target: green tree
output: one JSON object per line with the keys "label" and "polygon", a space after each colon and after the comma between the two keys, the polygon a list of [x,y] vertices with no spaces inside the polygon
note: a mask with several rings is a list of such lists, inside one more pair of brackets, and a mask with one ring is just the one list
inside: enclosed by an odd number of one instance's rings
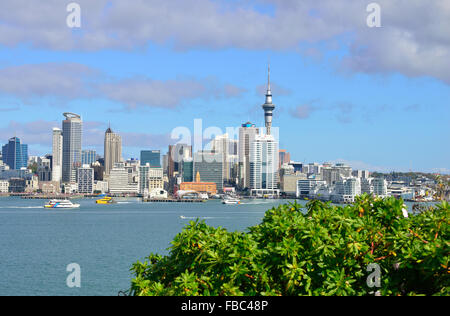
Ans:
{"label": "green tree", "polygon": [[[383,295],[450,295],[449,284],[449,204],[445,202],[405,218],[403,214],[404,202],[393,198],[377,199],[365,195],[358,198],[354,205],[338,206],[313,200],[304,207],[297,204],[282,205],[267,212],[261,224],[249,228],[247,232],[229,232],[225,229],[210,227],[202,221],[191,222],[173,241],[168,256],[152,254],[143,262],[136,262],[132,268],[135,277],[131,282],[130,295],[186,296],[191,295],[205,295],[209,296],[224,295],[369,295],[376,291]],[[377,263],[381,273],[381,288],[369,288],[367,266]]]}

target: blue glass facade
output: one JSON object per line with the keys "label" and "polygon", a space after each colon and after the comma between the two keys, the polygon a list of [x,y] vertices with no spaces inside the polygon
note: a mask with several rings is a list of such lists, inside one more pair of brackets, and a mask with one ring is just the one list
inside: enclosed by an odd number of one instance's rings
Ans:
{"label": "blue glass facade", "polygon": [[97,154],[95,150],[82,150],[82,165],[86,165],[85,164],[89,165],[95,162],[96,160]]}
{"label": "blue glass facade", "polygon": [[13,170],[18,170],[24,167],[25,168],[27,167],[28,159],[28,145],[22,144],[20,143],[20,139],[16,137],[10,138],[8,144],[4,145],[2,149],[3,162],[9,166]]}
{"label": "blue glass facade", "polygon": [[140,159],[141,163],[141,166],[145,166],[148,162],[152,168],[160,168],[161,166],[161,157],[160,150],[150,150],[146,151],[141,151]]}

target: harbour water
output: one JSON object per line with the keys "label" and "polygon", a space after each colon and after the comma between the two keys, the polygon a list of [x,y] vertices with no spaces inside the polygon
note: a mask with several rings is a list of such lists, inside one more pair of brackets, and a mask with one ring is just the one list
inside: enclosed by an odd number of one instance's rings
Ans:
{"label": "harbour water", "polygon": [[[128,290],[132,276],[129,270],[132,264],[138,260],[143,260],[151,253],[167,254],[171,239],[190,221],[198,218],[215,227],[221,226],[231,231],[245,231],[247,227],[260,223],[266,211],[274,206],[288,202],[284,200],[244,200],[242,205],[223,205],[218,199],[200,203],[143,203],[137,200],[125,200],[109,205],[96,205],[94,199],[77,199],[76,202],[82,206],[78,209],[43,209],[44,200],[30,200],[9,197],[0,199],[0,295],[117,295],[120,290]],[[66,284],[66,279],[70,273],[65,270],[70,263],[79,263],[81,270],[81,288],[69,288]],[[307,203],[301,200],[300,204]]]}
{"label": "harbour water", "polygon": [[[44,200],[30,200],[9,197],[0,199],[0,295],[117,295],[120,290],[128,290],[132,276],[129,270],[132,264],[138,260],[143,260],[151,253],[167,254],[170,242],[175,236],[188,222],[197,218],[204,219],[208,224],[216,227],[220,226],[232,231],[238,230],[243,231],[248,227],[259,223],[267,210],[276,205],[287,202],[284,200],[249,200],[240,205],[223,205],[218,199],[200,203],[143,203],[136,200],[128,200],[109,205],[96,205],[94,199],[80,199],[74,200],[81,205],[79,209],[43,209]],[[66,279],[70,273],[65,270],[70,263],[79,263],[81,270],[81,288],[69,288],[66,284]]]}

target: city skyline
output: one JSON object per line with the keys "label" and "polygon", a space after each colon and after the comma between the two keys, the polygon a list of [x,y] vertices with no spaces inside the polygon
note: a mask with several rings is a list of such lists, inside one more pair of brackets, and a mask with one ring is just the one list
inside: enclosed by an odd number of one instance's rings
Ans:
{"label": "city skyline", "polygon": [[[130,1],[126,10],[118,1],[92,3],[79,0],[83,12],[81,29],[70,29],[64,24],[67,13],[65,3],[51,2],[40,4],[35,16],[49,21],[45,29],[35,20],[17,15],[20,10],[13,10],[2,30],[9,27],[18,35],[13,42],[7,35],[0,35],[0,104],[0,142],[4,144],[15,135],[28,145],[29,154],[42,156],[52,152],[52,127],[60,128],[61,112],[78,113],[83,119],[83,147],[103,152],[104,134],[110,122],[113,130],[122,136],[124,158],[138,158],[141,150],[168,150],[172,128],[184,126],[193,131],[194,119],[203,119],[203,126],[238,127],[249,121],[260,127],[266,126],[260,111],[266,89],[268,56],[271,64],[271,88],[275,104],[274,125],[280,129],[280,147],[291,153],[292,160],[306,162],[344,162],[355,168],[376,171],[416,171],[450,173],[450,150],[445,141],[450,133],[448,101],[450,97],[449,59],[448,33],[433,34],[434,26],[448,24],[448,5],[432,0],[426,7],[434,13],[433,19],[426,17],[419,23],[413,23],[414,14],[405,15],[402,5],[381,1],[382,14],[382,28],[370,28],[365,24],[367,16],[366,5],[334,1],[335,16],[325,4],[307,1],[301,6],[273,1],[233,2],[233,9],[221,1],[200,0],[187,5],[175,0],[169,3]],[[144,19],[157,8],[163,8],[168,15],[189,23],[189,37],[182,26],[170,26],[166,31],[145,33],[117,41],[127,30],[152,29],[152,19]],[[201,12],[224,22],[221,28],[202,25],[196,17]],[[416,2],[408,4],[411,12],[424,10],[423,4]],[[106,25],[113,26],[118,38],[108,36]],[[247,24],[259,26],[261,31],[253,34]],[[36,30],[32,39],[25,33],[30,27]],[[48,31],[61,35],[54,38],[45,37]],[[137,12],[145,12],[135,18],[130,18]],[[226,21],[235,21],[236,25],[231,25]]]}

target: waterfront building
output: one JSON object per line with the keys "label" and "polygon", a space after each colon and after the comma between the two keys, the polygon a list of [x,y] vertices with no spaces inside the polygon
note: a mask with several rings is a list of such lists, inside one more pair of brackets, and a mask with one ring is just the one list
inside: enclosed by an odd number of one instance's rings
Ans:
{"label": "waterfront building", "polygon": [[259,135],[259,129],[253,124],[248,122],[239,127],[239,150],[238,154],[239,158],[239,185],[242,189],[250,187],[250,155],[251,145],[255,139],[256,135]]}
{"label": "waterfront building", "polygon": [[56,181],[49,181],[43,182],[45,181],[39,181],[39,184],[38,184],[40,192],[43,194],[59,194],[61,190],[60,187],[60,182]]}
{"label": "waterfront building", "polygon": [[197,171],[196,176],[196,181],[194,182],[184,182],[180,184],[180,190],[183,191],[193,191],[201,193],[207,193],[211,195],[217,194],[217,184],[214,182],[202,182],[203,179],[201,178],[200,171]]}
{"label": "waterfront building", "polygon": [[318,195],[318,192],[323,188],[327,186],[326,181],[322,180],[320,177],[314,178],[316,177],[311,177],[307,179],[301,179],[297,180],[297,190],[296,195],[299,199],[301,197],[305,198]]}
{"label": "waterfront building", "polygon": [[94,193],[98,193],[103,194],[107,193],[109,191],[108,186],[108,182],[106,181],[95,181],[94,179]]}
{"label": "waterfront building", "polygon": [[28,145],[22,144],[18,137],[14,137],[9,139],[8,144],[5,144],[2,148],[2,159],[5,164],[8,165],[11,170],[18,170],[22,168],[27,168],[28,164]]}
{"label": "waterfront building", "polygon": [[39,189],[39,181],[37,176],[36,175],[32,175],[32,177],[28,179],[25,180],[26,187],[25,188],[25,193],[34,193],[38,191]]}
{"label": "waterfront building", "polygon": [[120,135],[113,132],[110,127],[105,131],[104,148],[104,159],[105,177],[109,176],[111,171],[115,164],[123,161],[122,156],[122,139]]}
{"label": "waterfront building", "polygon": [[78,193],[85,194],[92,194],[94,191],[94,169],[89,166],[91,165],[86,164],[79,168],[78,169],[78,173],[77,177],[78,183]]}
{"label": "waterfront building", "polygon": [[347,178],[337,181],[335,186],[335,190],[333,193],[332,199],[337,202],[354,203],[355,197],[361,195],[361,181],[359,178],[355,178],[351,177],[352,178]]}
{"label": "waterfront building", "polygon": [[284,174],[280,181],[280,189],[281,193],[283,193],[288,196],[296,196],[297,192],[297,188],[298,180],[303,180],[307,179],[307,175],[302,173],[298,173],[296,174]]}
{"label": "waterfront building", "polygon": [[9,191],[9,181],[5,180],[0,180],[0,193],[8,193]]}
{"label": "waterfront building", "polygon": [[388,185],[387,181],[383,178],[373,178],[371,182],[373,187],[373,194],[376,196],[383,197],[387,197],[388,195]]}
{"label": "waterfront building", "polygon": [[147,195],[154,190],[164,190],[164,176],[162,168],[154,168],[148,163],[144,166],[139,166],[139,181],[138,179],[139,194]]}
{"label": "waterfront building", "polygon": [[257,135],[251,146],[250,157],[250,183],[251,195],[279,195],[278,182],[278,144],[272,135]]}
{"label": "waterfront building", "polygon": [[27,185],[26,182],[27,181],[23,178],[12,178],[10,179],[9,180],[9,192],[12,193],[24,193]]}
{"label": "waterfront building", "polygon": [[133,168],[129,166],[125,166],[125,163],[116,163],[110,171],[109,179],[108,180],[109,192],[113,194],[133,194],[139,192],[138,182],[134,182]]}
{"label": "waterfront building", "polygon": [[145,166],[148,164],[153,168],[161,168],[161,155],[160,150],[142,150],[140,154],[140,160],[141,166]]}
{"label": "waterfront building", "polygon": [[82,137],[82,120],[80,116],[76,114],[72,113],[64,113],[65,119],[62,123],[63,144],[62,151],[62,181],[67,182],[76,183],[76,171],[81,165]]}
{"label": "waterfront building", "polygon": [[216,184],[216,188],[220,193],[223,189],[223,164],[221,155],[210,151],[202,151],[194,154],[194,161],[193,163],[194,167],[193,174],[197,175],[198,173],[202,180],[202,181]]}
{"label": "waterfront building", "polygon": [[95,150],[82,150],[82,165],[89,165],[93,164],[96,160],[97,158],[97,154]]}

